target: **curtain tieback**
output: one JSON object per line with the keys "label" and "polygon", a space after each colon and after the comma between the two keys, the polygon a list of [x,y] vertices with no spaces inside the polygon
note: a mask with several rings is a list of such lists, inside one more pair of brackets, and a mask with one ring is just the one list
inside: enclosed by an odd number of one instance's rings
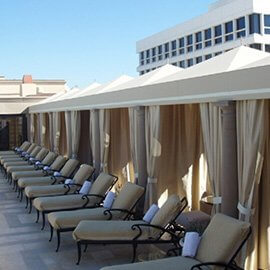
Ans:
{"label": "curtain tieback", "polygon": [[147,181],[149,185],[150,184],[157,184],[157,178],[148,177]]}
{"label": "curtain tieback", "polygon": [[255,209],[253,208],[254,209],[244,207],[240,202],[239,202],[237,206],[238,209],[240,213],[246,216],[247,217],[249,217],[254,214]]}
{"label": "curtain tieback", "polygon": [[214,197],[212,198],[212,202],[215,206],[216,205],[222,204],[222,197],[220,196],[218,197]]}

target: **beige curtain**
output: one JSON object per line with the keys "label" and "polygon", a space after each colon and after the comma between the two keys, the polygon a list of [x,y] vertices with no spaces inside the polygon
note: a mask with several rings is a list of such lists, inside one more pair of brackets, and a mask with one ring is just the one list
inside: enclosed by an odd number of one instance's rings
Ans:
{"label": "beige curtain", "polygon": [[38,118],[38,114],[33,114],[34,118],[33,116],[34,122],[34,142],[38,144],[39,144],[39,125]]}
{"label": "beige curtain", "polygon": [[34,141],[35,137],[34,139],[35,135],[35,116],[32,112],[30,115],[30,141],[32,144],[35,140]]}
{"label": "beige curtain", "polygon": [[239,219],[251,222],[253,229],[253,233],[246,250],[247,259],[246,260],[246,269],[258,269],[258,245],[258,217],[259,187],[262,174],[262,170],[265,154],[265,144],[268,134],[268,119],[267,102],[264,100],[251,100],[247,101],[237,101],[236,105],[238,153],[238,182],[239,202],[238,206],[239,214]]}
{"label": "beige curtain", "polygon": [[44,147],[47,147],[45,148],[50,149],[50,124],[49,115],[48,113],[44,113],[43,116],[43,134],[44,132],[43,139],[43,143]]}
{"label": "beige curtain", "polygon": [[59,154],[60,142],[61,124],[61,116],[60,112],[54,112],[52,113],[53,123],[52,132],[53,150],[55,153]]}
{"label": "beige curtain", "polygon": [[49,112],[48,114],[49,118],[49,132],[50,146],[49,148],[52,152],[54,149],[54,121],[53,116],[54,118],[54,114],[53,112]]}
{"label": "beige curtain", "polygon": [[60,128],[59,145],[59,154],[63,155],[67,157],[68,155],[67,144],[67,137],[66,130],[67,132],[66,125],[66,121],[65,112],[60,112]]}
{"label": "beige curtain", "polygon": [[71,119],[71,153],[72,158],[77,158],[78,154],[80,140],[81,130],[81,115],[80,111],[71,111],[70,115]]}
{"label": "beige curtain", "polygon": [[162,150],[160,140],[160,106],[149,106],[151,107],[146,107],[145,112],[145,124],[146,146],[147,168],[147,173],[148,175],[146,193],[145,208],[147,208],[154,203],[157,203],[157,179],[159,168],[159,159],[161,155]]}
{"label": "beige curtain", "polygon": [[91,151],[92,151],[93,165],[96,170],[95,172],[97,175],[100,170],[101,170],[100,165],[101,167],[101,163],[100,150],[101,152],[100,137],[99,118],[99,110],[91,110],[90,113],[89,132],[89,139]]}
{"label": "beige curtain", "polygon": [[66,111],[65,114],[65,118],[66,134],[67,148],[67,152],[66,154],[68,158],[69,156],[69,159],[72,155],[72,128],[71,117],[71,113],[70,111]]}
{"label": "beige curtain", "polygon": [[110,137],[110,110],[108,109],[102,109],[100,110],[99,111],[99,119],[100,139],[100,158],[101,162],[100,166],[100,170],[104,172],[108,172],[108,159],[109,155]]}
{"label": "beige curtain", "polygon": [[208,171],[209,179],[213,196],[213,206],[214,204],[213,211],[216,212],[220,212],[220,206],[222,201],[221,194],[220,179],[221,179],[222,145],[222,127],[221,112],[220,108],[211,103],[200,103],[201,122],[203,135],[203,139],[206,158],[208,167]]}

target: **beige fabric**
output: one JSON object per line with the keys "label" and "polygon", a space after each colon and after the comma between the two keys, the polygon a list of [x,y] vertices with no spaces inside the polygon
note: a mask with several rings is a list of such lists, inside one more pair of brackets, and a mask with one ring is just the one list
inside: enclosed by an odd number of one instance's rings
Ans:
{"label": "beige fabric", "polygon": [[82,164],[79,169],[76,173],[73,178],[76,184],[78,184],[82,185],[84,182],[85,181],[89,179],[92,174],[94,170],[95,169],[91,166],[86,164]]}
{"label": "beige fabric", "polygon": [[34,132],[34,137],[33,142],[34,142],[38,144],[40,144],[39,137],[39,132],[40,134],[39,129],[39,125],[38,114],[34,114],[34,122],[33,120],[34,124],[34,130],[33,128]]}
{"label": "beige fabric", "polygon": [[[45,197],[41,197],[37,198],[33,201],[33,205],[37,210],[42,211],[47,211],[63,209],[68,209],[79,208],[83,206],[86,202],[86,200],[82,198],[84,196],[81,194],[70,194],[68,195],[57,196]],[[92,206],[99,202],[100,200],[99,198],[91,197],[89,197],[89,202],[86,206]]]}
{"label": "beige fabric", "polygon": [[52,176],[46,176],[40,175],[40,171],[34,171],[30,172],[27,172],[27,176],[24,178],[21,173],[18,181],[18,185],[20,188],[24,188],[28,186],[43,186],[50,185],[54,180],[50,177]]}
{"label": "beige fabric", "polygon": [[42,146],[44,146],[44,142],[45,130],[45,126],[43,129],[44,122],[43,120],[44,116],[43,118],[43,113],[39,113],[37,114],[38,128],[38,144]]}
{"label": "beige fabric", "polygon": [[[65,184],[56,184],[54,185],[35,186],[29,186],[25,187],[25,195],[29,198],[34,198],[43,196],[58,195],[64,195],[67,190],[68,190]],[[70,193],[74,192],[77,188],[78,187],[72,187],[71,185],[70,189]]]}
{"label": "beige fabric", "polygon": [[94,182],[92,185],[89,193],[104,196],[110,187],[113,183],[115,179],[113,176],[105,173],[100,173],[98,177]]}
{"label": "beige fabric", "polygon": [[20,166],[8,166],[7,168],[7,172],[10,173],[25,171],[31,171],[35,170],[35,169],[34,165],[24,165]]}
{"label": "beige fabric", "polygon": [[35,122],[34,118],[34,114],[32,112],[30,115],[30,142],[32,143],[34,142],[35,130],[35,125],[34,121]]}
{"label": "beige fabric", "polygon": [[[163,259],[153,260],[145,262],[135,263],[126,264],[110,266],[101,268],[100,270],[151,270],[155,269],[156,270],[189,270],[191,269],[193,265],[200,263],[200,262],[194,259],[180,256],[168,258]],[[205,267],[200,268],[203,270],[209,269],[211,268]]]}
{"label": "beige fabric", "polygon": [[81,115],[80,111],[71,111],[71,146],[72,158],[77,158],[78,154],[80,138],[81,128]]}
{"label": "beige fabric", "polygon": [[240,245],[247,235],[251,224],[220,214],[216,214],[212,219],[210,223],[206,229],[203,234],[197,251],[196,258],[197,259],[202,262],[228,262],[232,257]]}
{"label": "beige fabric", "polygon": [[36,143],[32,143],[26,152],[29,154],[31,154],[33,150],[34,150],[37,145]]}
{"label": "beige fabric", "polygon": [[267,106],[268,104],[266,100],[252,100],[248,101],[238,101],[236,104],[237,126],[238,154],[238,175],[239,183],[238,181],[239,202],[241,206],[247,209],[247,214],[242,213],[240,206],[238,209],[240,210],[239,217],[242,220],[248,221],[252,223],[256,232],[250,241],[247,250],[246,249],[247,254],[251,254],[246,261],[246,267],[250,269],[257,269],[256,253],[251,253],[254,249],[254,244],[258,237],[257,233],[258,225],[252,209],[256,209],[258,206],[259,187],[262,174],[262,169],[265,156],[265,147],[266,139],[269,135],[269,130],[268,126],[269,122]]}
{"label": "beige fabric", "polygon": [[65,114],[65,123],[66,131],[67,151],[66,153],[69,158],[72,156],[72,130],[71,117],[71,113],[70,111],[66,111]]}
{"label": "beige fabric", "polygon": [[[97,221],[81,221],[76,228],[73,233],[73,237],[75,241],[84,240],[131,240],[138,235],[138,230],[131,230],[132,225],[140,223],[141,224],[145,222],[141,221],[121,221],[117,220]],[[146,239],[148,236],[148,230],[143,230],[142,236],[138,239]]]}
{"label": "beige fabric", "polygon": [[108,159],[109,155],[110,139],[110,110],[102,109],[100,110],[99,111],[99,118],[100,138],[100,159],[101,161],[100,170],[106,173],[108,172]]}
{"label": "beige fabric", "polygon": [[40,146],[36,146],[32,152],[30,153],[31,157],[36,157],[41,150],[43,148]]}
{"label": "beige fabric", "polygon": [[60,131],[59,148],[59,153],[67,157],[67,140],[66,127],[65,116],[65,112],[60,112]]}
{"label": "beige fabric", "polygon": [[54,129],[53,116],[53,112],[49,112],[48,114],[49,120],[49,143],[50,141],[49,149],[53,151],[54,151]]}
{"label": "beige fabric", "polygon": [[112,208],[125,209],[131,210],[131,209],[135,204],[137,200],[141,197],[144,192],[144,188],[135,184],[127,182],[124,185],[117,196],[116,197],[114,202],[113,203]]}
{"label": "beige fabric", "polygon": [[158,165],[158,161],[161,155],[160,132],[160,106],[148,106],[145,111],[145,121],[146,143],[146,148],[147,166],[148,180],[146,192],[146,208],[154,203],[157,203],[157,181],[158,169],[159,169]]}
{"label": "beige fabric", "polygon": [[35,158],[40,161],[42,161],[48,153],[50,151],[48,149],[44,148],[42,148],[38,153]]}
{"label": "beige fabric", "polygon": [[68,177],[69,177],[76,168],[79,163],[79,161],[75,159],[69,159],[65,164],[63,168],[60,171],[61,175]]}
{"label": "beige fabric", "polygon": [[58,112],[54,112],[52,113],[53,121],[53,133],[52,131],[53,147],[54,147],[53,149],[55,153],[59,153],[60,143],[60,138],[61,126],[61,122],[60,113]]}
{"label": "beige fabric", "polygon": [[126,168],[130,165],[132,158],[131,156],[130,145],[129,120],[128,109],[124,108],[117,109],[110,109],[110,140],[109,151],[108,166],[109,172],[118,177],[118,181],[116,185],[117,191],[130,179],[131,181],[134,177],[127,174],[131,171]]}
{"label": "beige fabric", "polygon": [[10,171],[10,167],[21,166],[25,166],[29,164],[28,161],[26,161],[19,159],[21,160],[16,160],[4,162],[4,167],[7,171],[8,172]]}
{"label": "beige fabric", "polygon": [[42,164],[45,165],[51,165],[53,163],[57,156],[57,154],[53,152],[49,152],[42,161]]}
{"label": "beige fabric", "polygon": [[[201,118],[202,128],[203,134],[204,146],[208,168],[209,178],[213,195],[215,197],[221,197],[221,190],[220,183],[221,175],[222,139],[222,128],[221,113],[220,108],[211,103],[204,103],[200,104]],[[213,212],[220,212],[220,204],[215,204],[215,208],[213,208]]]}
{"label": "beige fabric", "polygon": [[9,172],[12,172],[12,177],[14,181],[15,181],[21,178],[30,177],[35,177],[33,176],[37,177],[40,176],[40,177],[44,176],[43,171],[41,170],[35,170],[34,167],[31,171],[31,169],[27,169],[26,167],[21,167],[21,170],[18,171],[14,170]]}
{"label": "beige fabric", "polygon": [[58,156],[52,164],[51,167],[51,169],[56,170],[60,170],[64,165],[66,162],[67,161],[66,158],[60,155],[61,156]]}
{"label": "beige fabric", "polygon": [[96,208],[84,209],[68,211],[54,212],[49,214],[48,216],[48,220],[54,229],[73,228],[74,228],[83,220],[108,220],[109,216],[104,214],[105,209],[101,207],[100,208]]}
{"label": "beige fabric", "polygon": [[92,151],[93,163],[94,168],[95,168],[97,173],[100,172],[100,165],[101,161],[100,152],[101,148],[100,141],[100,137],[99,118],[99,111],[97,110],[92,110],[91,109],[90,114],[89,133],[90,147]]}

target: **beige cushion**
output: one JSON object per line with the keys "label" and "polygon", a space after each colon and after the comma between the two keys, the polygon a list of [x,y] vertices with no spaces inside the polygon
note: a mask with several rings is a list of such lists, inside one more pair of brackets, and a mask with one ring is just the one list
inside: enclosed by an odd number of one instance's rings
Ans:
{"label": "beige cushion", "polygon": [[28,150],[24,152],[27,152],[29,154],[34,150],[37,145],[38,144],[32,143],[28,149],[26,149]]}
{"label": "beige cushion", "polygon": [[32,171],[36,169],[35,168],[34,165],[25,165],[21,166],[11,166],[7,167],[7,172],[12,174],[14,172]]}
{"label": "beige cushion", "polygon": [[120,191],[115,200],[112,206],[112,208],[117,208],[131,210],[131,209],[139,198],[141,197],[144,191],[144,188],[138,185],[128,182],[127,182]]}
{"label": "beige cushion", "polygon": [[94,170],[95,169],[91,166],[86,164],[82,164],[79,169],[76,173],[73,178],[76,184],[78,184],[82,185],[84,182],[85,181],[89,179],[89,178],[92,174]]}
{"label": "beige cushion", "polygon": [[115,178],[111,175],[104,173],[100,173],[99,175],[92,185],[90,190],[89,193],[91,194],[95,194],[99,195],[104,196],[114,181]]}
{"label": "beige cushion", "polygon": [[108,220],[108,215],[104,215],[104,208],[100,207],[101,208],[83,209],[68,211],[53,212],[48,215],[48,220],[52,226],[53,228],[58,229],[70,228],[74,228],[78,225],[80,221],[85,220]]}
{"label": "beige cushion", "polygon": [[4,165],[8,162],[10,163],[11,162],[22,162],[20,161],[27,162],[22,159],[24,158],[18,157],[14,157],[12,158],[5,158],[1,160],[1,164],[5,167],[8,165]]}
{"label": "beige cushion", "polygon": [[[200,262],[194,259],[185,257],[178,256],[176,257],[166,258],[144,262],[128,264],[117,265],[105,267],[100,269],[101,270],[154,270],[190,270],[192,266],[197,265],[195,264],[201,263]],[[209,270],[209,268],[207,267],[203,267],[200,269],[205,270]]]}
{"label": "beige cushion", "polygon": [[50,169],[56,170],[60,170],[67,160],[66,158],[62,156],[58,156],[55,160],[50,167],[52,168]]}
{"label": "beige cushion", "polygon": [[203,234],[201,240],[197,253],[196,258],[197,259],[203,262],[214,261],[224,262],[228,262],[231,258],[239,246],[247,235],[251,224],[220,214],[216,214],[212,219],[210,223]]}
{"label": "beige cushion", "polygon": [[[18,179],[18,185],[20,188],[24,188],[28,186],[37,186],[48,185],[52,184],[54,180],[50,177],[52,176],[41,176],[39,175],[41,171],[33,171],[30,173],[29,171],[27,174],[28,176],[24,178],[23,177]],[[31,177],[30,175],[31,173]]]}
{"label": "beige cushion", "polygon": [[61,169],[60,174],[64,176],[69,177],[75,169],[79,163],[79,161],[74,159],[69,159],[65,164],[63,168]]}
{"label": "beige cushion", "polygon": [[43,148],[41,146],[37,146],[31,151],[30,155],[33,157],[36,157],[41,150]]}
{"label": "beige cushion", "polygon": [[48,154],[49,150],[45,148],[42,148],[38,153],[35,158],[40,161],[44,159],[47,154]]}
{"label": "beige cushion", "polygon": [[48,165],[47,166],[52,164],[55,159],[56,159],[57,155],[57,154],[53,152],[49,152],[42,161],[43,166],[44,165]]}
{"label": "beige cushion", "polygon": [[[38,170],[32,169],[32,171],[28,170],[22,171],[24,170],[18,171],[16,171],[12,173],[12,177],[14,181],[16,181],[21,178],[34,177],[43,177],[44,179],[44,174],[42,170]],[[50,183],[53,181],[51,180],[52,181],[48,183]]]}
{"label": "beige cushion", "polygon": [[23,143],[19,148],[23,151],[25,151],[30,147],[31,143],[27,141],[23,142]]}
{"label": "beige cushion", "polygon": [[[68,189],[67,188],[66,189],[64,184],[54,184],[56,185],[37,186],[29,186],[25,187],[25,195],[29,198],[34,198],[43,196],[58,195],[64,195]],[[70,193],[74,192],[75,191],[77,187],[71,187],[70,189]]]}
{"label": "beige cushion", "polygon": [[[140,223],[141,224],[145,222],[141,221],[135,221],[131,220],[125,221],[113,220],[99,221],[93,220],[95,221],[81,221],[76,228],[73,233],[73,237],[76,241],[81,240],[131,240],[138,235],[138,230],[131,230],[132,225]],[[148,231],[149,230],[145,229],[140,239],[144,239],[148,238]]]}
{"label": "beige cushion", "polygon": [[29,164],[28,162],[21,159],[21,160],[14,161],[10,162],[5,162],[4,165],[4,169],[5,167],[8,173],[10,169],[9,168],[9,167],[14,166],[24,166]]}
{"label": "beige cushion", "polygon": [[163,205],[158,211],[153,218],[151,222],[152,225],[157,225],[163,227],[167,225],[177,214],[180,210],[182,206],[182,204],[179,197],[176,195],[171,195],[166,201]]}

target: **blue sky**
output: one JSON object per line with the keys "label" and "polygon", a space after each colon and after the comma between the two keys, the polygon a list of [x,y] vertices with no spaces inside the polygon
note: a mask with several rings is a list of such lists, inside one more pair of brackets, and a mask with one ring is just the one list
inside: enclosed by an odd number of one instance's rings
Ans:
{"label": "blue sky", "polygon": [[209,3],[216,2],[213,0],[114,0],[0,0],[0,35],[1,39],[0,52],[0,74],[10,79],[21,78],[23,74],[32,74],[35,79],[65,79],[70,87],[77,85],[82,88],[94,81],[102,83],[113,79],[124,73],[133,76],[137,76],[136,68],[138,64],[138,58],[136,54],[136,41],[207,11]]}

